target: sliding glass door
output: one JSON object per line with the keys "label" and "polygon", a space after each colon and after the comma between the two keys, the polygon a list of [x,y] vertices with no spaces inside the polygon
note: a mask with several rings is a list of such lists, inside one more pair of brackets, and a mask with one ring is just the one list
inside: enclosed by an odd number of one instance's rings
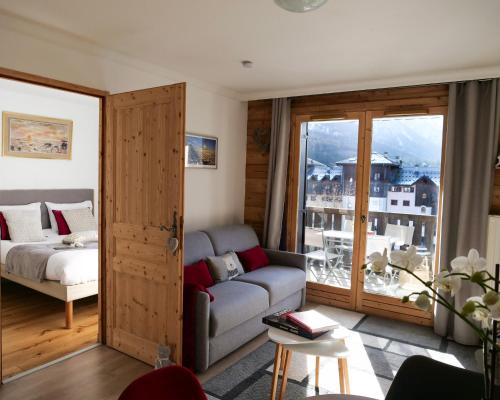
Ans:
{"label": "sliding glass door", "polygon": [[303,123],[301,127],[301,138],[300,193],[298,249],[308,256],[307,278],[312,295],[318,296],[322,300],[334,298],[346,306],[353,307],[355,300],[354,295],[356,284],[358,264],[359,231],[360,195],[359,176],[362,170],[356,161],[362,149],[362,129],[364,125],[364,115],[357,113],[350,113],[341,117],[317,119]]}
{"label": "sliding glass door", "polygon": [[[365,159],[369,161],[364,172],[366,196],[363,202],[363,213],[367,222],[362,242],[364,246],[363,257],[365,263],[369,254],[387,252],[388,256],[395,251],[406,250],[411,246],[415,246],[417,254],[423,256],[423,262],[414,272],[425,282],[432,280],[437,258],[442,174],[441,170],[443,146],[444,115],[440,109],[432,110],[417,114],[386,115],[383,111],[367,112],[367,129],[370,133],[365,142]],[[409,314],[408,319],[418,318],[432,320],[432,315],[421,311],[408,304],[403,305],[400,300],[403,296],[425,289],[424,285],[418,280],[406,273],[388,267],[383,271],[374,271],[369,268],[365,271],[360,272],[357,300],[358,309],[370,310],[375,308],[381,313],[400,313],[402,317]]]}
{"label": "sliding glass door", "polygon": [[307,275],[310,300],[378,314],[397,315],[403,319],[419,319],[421,323],[432,324],[432,315],[415,309],[410,305],[401,303],[400,297],[422,289],[418,281],[408,275],[388,268],[384,271],[363,270],[361,266],[367,262],[367,256],[374,252],[388,252],[408,249],[412,244],[425,261],[417,270],[417,275],[424,281],[432,280],[438,249],[441,188],[441,169],[445,112],[441,107],[422,111],[400,111],[395,115],[383,110],[347,113],[341,118],[310,119],[301,122],[298,235],[297,248],[308,257]]}

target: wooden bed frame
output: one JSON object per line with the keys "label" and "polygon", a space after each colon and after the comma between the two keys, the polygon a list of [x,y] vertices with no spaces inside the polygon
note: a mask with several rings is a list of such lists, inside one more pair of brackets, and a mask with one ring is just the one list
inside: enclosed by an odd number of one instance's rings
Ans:
{"label": "wooden bed frame", "polygon": [[[0,205],[12,205],[27,204],[37,202],[41,202],[42,227],[45,229],[50,228],[48,212],[44,202],[47,201],[57,203],[75,203],[90,200],[94,204],[94,191],[91,189],[60,189],[40,190],[36,189],[34,190],[0,190]],[[41,282],[36,282],[18,275],[10,273],[5,270],[5,266],[1,263],[1,277],[50,296],[61,300],[65,302],[65,325],[67,329],[71,329],[73,321],[73,301],[98,294],[98,281],[68,286],[63,285],[56,281],[45,280]]]}

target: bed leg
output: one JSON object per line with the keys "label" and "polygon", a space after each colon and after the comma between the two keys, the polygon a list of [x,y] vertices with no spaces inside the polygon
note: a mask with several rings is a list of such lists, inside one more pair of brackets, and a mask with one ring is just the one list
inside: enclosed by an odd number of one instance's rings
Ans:
{"label": "bed leg", "polygon": [[65,303],[65,315],[66,325],[66,329],[70,329],[72,328],[73,320],[73,301],[71,301]]}

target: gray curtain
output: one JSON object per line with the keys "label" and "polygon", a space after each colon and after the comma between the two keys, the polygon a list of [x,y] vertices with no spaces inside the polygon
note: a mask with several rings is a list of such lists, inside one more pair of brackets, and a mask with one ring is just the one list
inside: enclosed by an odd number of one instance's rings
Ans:
{"label": "gray curtain", "polygon": [[[486,254],[487,228],[495,161],[498,149],[498,139],[500,127],[500,79],[473,81],[450,84],[449,94],[448,123],[445,156],[442,228],[440,261],[441,269],[450,269],[450,261],[457,256],[467,255],[469,248],[476,248],[484,258]],[[461,344],[475,344],[479,341],[473,331],[457,317],[450,313],[444,307],[437,305],[434,327],[436,333],[450,337]],[[456,306],[461,307],[468,297],[479,294],[476,287],[469,284],[464,286],[454,300]]]}
{"label": "gray curtain", "polygon": [[272,119],[270,145],[266,202],[266,207],[264,223],[263,242],[264,246],[271,249],[278,249],[280,244],[283,220],[283,216],[286,194],[290,133],[290,115],[291,103],[290,99],[284,98],[273,99],[272,110]]}

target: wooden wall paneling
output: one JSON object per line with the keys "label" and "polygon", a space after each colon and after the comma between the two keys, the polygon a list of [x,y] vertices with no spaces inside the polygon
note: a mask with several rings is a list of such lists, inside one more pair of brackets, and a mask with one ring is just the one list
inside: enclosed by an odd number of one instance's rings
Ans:
{"label": "wooden wall paneling", "polygon": [[262,240],[263,227],[266,203],[267,175],[269,159],[268,147],[270,139],[272,104],[272,100],[249,101],[248,110],[247,139],[246,166],[245,201],[244,221],[255,229],[260,240]]}
{"label": "wooden wall paneling", "polygon": [[[154,363],[159,344],[169,345],[172,350],[172,359],[180,365],[182,358],[182,272],[183,204],[184,180],[185,83],[169,86],[143,90],[110,96],[108,111],[107,174],[107,185],[109,189],[107,199],[107,281],[107,339],[109,345],[150,364]],[[178,237],[180,247],[175,253],[167,249],[167,240],[172,237]],[[168,231],[174,224],[178,227],[176,233]]]}

